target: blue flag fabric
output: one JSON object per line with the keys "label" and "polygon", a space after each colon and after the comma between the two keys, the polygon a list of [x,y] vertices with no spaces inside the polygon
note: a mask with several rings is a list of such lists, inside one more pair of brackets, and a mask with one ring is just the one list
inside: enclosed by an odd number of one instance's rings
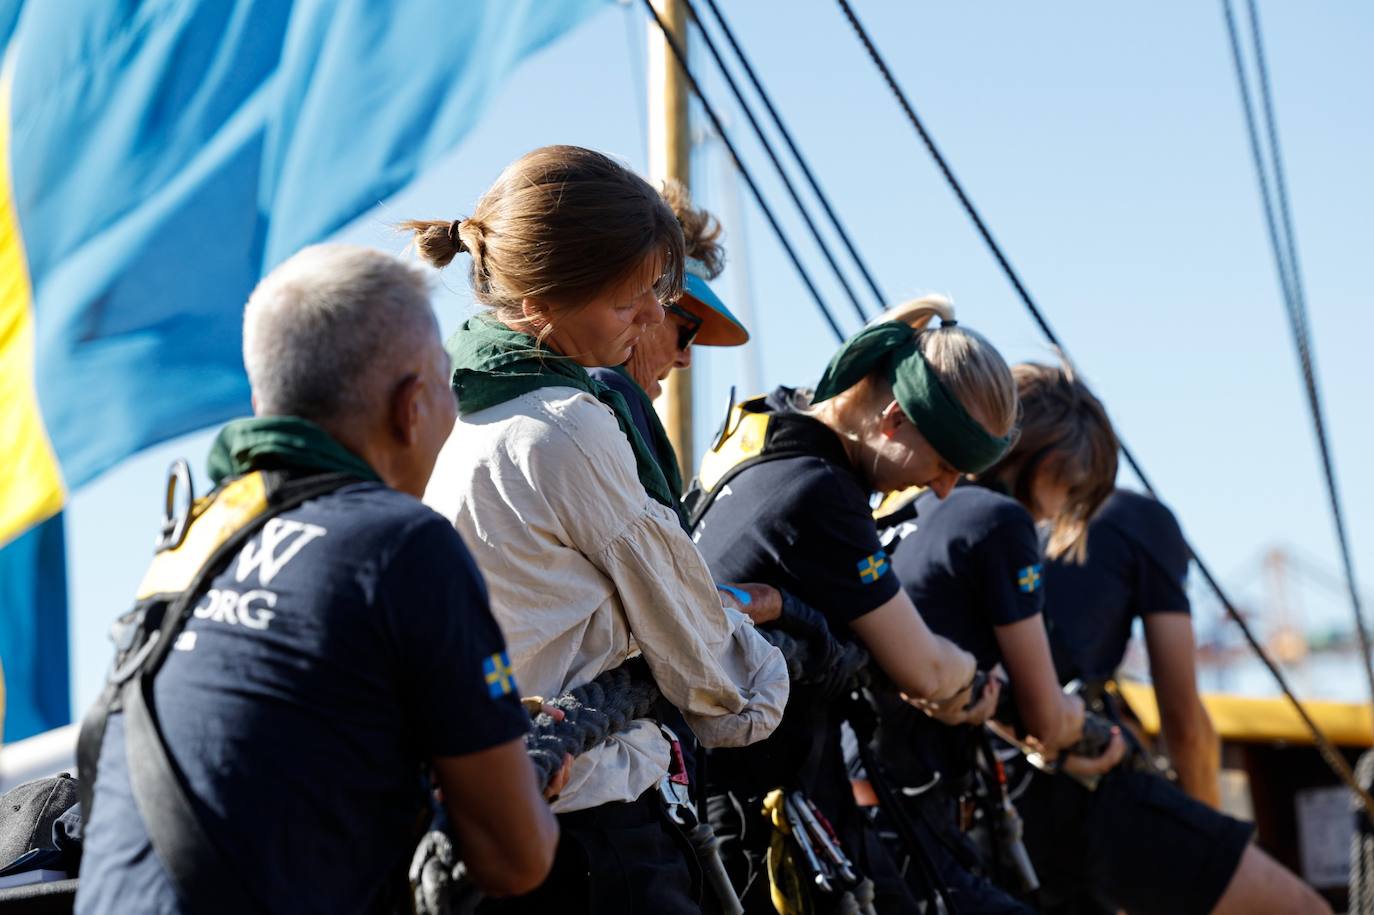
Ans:
{"label": "blue flag fabric", "polygon": [[18,217],[27,244],[37,326],[36,378],[42,413],[68,487],[79,486],[126,456],[148,445],[245,412],[249,397],[238,346],[242,304],[258,277],[303,245],[321,240],[397,191],[462,139],[513,65],[602,6],[607,0],[486,0],[482,2],[359,0],[325,3],[272,0],[164,0],[137,4],[84,1],[25,5],[15,38],[12,167]]}
{"label": "blue flag fabric", "polygon": [[[0,703],[3,714],[3,742],[11,742],[68,722],[70,714],[69,679],[65,660],[68,628],[63,526],[61,514],[28,531],[0,553],[0,635],[0,660],[4,669],[5,701]],[[60,646],[61,652],[47,651],[44,646]]]}
{"label": "blue flag fabric", "polygon": [[[0,40],[9,32],[0,124],[0,152],[9,171],[0,208],[0,446],[25,458],[0,471],[0,564],[19,571],[36,555],[12,539],[60,509],[68,492],[145,446],[248,412],[249,394],[240,354],[242,305],[256,280],[296,249],[323,240],[397,191],[460,142],[518,62],[587,18],[610,0],[405,0],[118,0],[70,0],[42,3],[0,0]],[[16,671],[66,669],[66,641],[22,644],[7,636],[0,649],[10,707],[22,705],[40,689]],[[19,611],[45,620],[58,612],[21,599],[19,582],[35,582],[35,601],[51,583],[51,565],[6,578],[4,617]]]}

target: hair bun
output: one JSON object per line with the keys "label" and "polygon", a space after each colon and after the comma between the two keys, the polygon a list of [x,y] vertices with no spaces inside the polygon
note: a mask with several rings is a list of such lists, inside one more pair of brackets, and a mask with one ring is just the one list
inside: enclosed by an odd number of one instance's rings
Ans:
{"label": "hair bun", "polygon": [[466,245],[461,237],[461,228],[465,220],[461,219],[455,219],[449,225],[447,231],[447,235],[457,252],[464,252],[468,250]]}

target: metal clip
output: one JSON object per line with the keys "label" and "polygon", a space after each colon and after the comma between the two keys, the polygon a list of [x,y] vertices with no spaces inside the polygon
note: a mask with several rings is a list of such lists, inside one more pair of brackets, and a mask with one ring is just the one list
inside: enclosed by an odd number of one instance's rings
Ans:
{"label": "metal clip", "polygon": [[796,843],[802,852],[808,866],[813,872],[815,885],[827,893],[833,892],[833,886],[830,880],[830,869],[818,856],[809,837],[809,832],[797,809],[797,803],[791,794],[784,796],[783,808]]}
{"label": "metal clip", "polygon": [[671,757],[668,772],[659,780],[658,789],[667,810],[668,815],[677,825],[690,828],[696,825],[698,821],[690,793],[690,783],[680,742],[675,733],[665,725],[660,724],[659,729],[670,745]]}
{"label": "metal clip", "polygon": [[829,823],[811,800],[803,795],[798,795],[797,806],[800,814],[816,838],[819,846],[834,864],[841,878],[851,885],[858,884],[858,878],[851,862],[844,853],[838,837]]}
{"label": "metal clip", "polygon": [[[155,553],[177,548],[184,539],[189,523],[195,500],[194,490],[190,468],[185,459],[177,459],[169,469],[165,498],[164,515],[161,529],[155,544]],[[186,495],[186,506],[178,512],[176,505],[177,493],[183,488]]]}
{"label": "metal clip", "polygon": [[731,427],[731,420],[736,401],[736,389],[733,384],[730,389],[727,407],[722,425],[713,440],[710,447],[712,452],[718,452],[728,437],[734,432],[738,425]]}

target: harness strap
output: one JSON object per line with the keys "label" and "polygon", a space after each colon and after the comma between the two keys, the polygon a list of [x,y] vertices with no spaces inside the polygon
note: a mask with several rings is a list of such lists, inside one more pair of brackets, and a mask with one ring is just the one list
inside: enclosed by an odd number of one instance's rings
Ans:
{"label": "harness strap", "polygon": [[[881,810],[887,813],[901,843],[921,872],[930,888],[929,911],[943,915],[957,915],[959,909],[950,895],[933,863],[934,857],[914,824],[908,817],[908,807],[904,805],[871,745],[877,718],[872,695],[868,688],[861,688],[850,708],[849,721],[856,734],[859,757],[867,773]],[[929,829],[939,835],[922,816],[922,820]],[[919,805],[914,806],[918,815],[922,815]]]}
{"label": "harness strap", "polygon": [[703,458],[703,467],[681,502],[687,517],[688,531],[695,533],[707,513],[719,496],[738,475],[756,465],[786,458],[819,456],[789,425],[792,418],[789,414],[767,412],[764,397],[755,397],[734,406],[711,450]]}
{"label": "harness strap", "polygon": [[199,911],[260,912],[265,908],[251,898],[245,883],[238,879],[235,868],[206,832],[181,773],[170,754],[158,724],[152,695],[153,681],[188,618],[193,602],[247,541],[271,519],[310,500],[356,480],[348,474],[328,474],[274,486],[267,510],[251,518],[222,542],[197,571],[190,585],[167,607],[157,625],[131,659],[117,666],[96,704],[83,720],[77,750],[84,816],[91,817],[99,759],[109,716],[122,706],[126,719],[126,754],[133,796],[157,857],[171,877],[181,898]]}

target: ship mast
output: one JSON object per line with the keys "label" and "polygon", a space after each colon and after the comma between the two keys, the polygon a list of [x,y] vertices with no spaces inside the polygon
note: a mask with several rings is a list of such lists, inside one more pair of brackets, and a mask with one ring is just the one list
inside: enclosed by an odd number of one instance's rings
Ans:
{"label": "ship mast", "polygon": [[[658,186],[665,178],[674,178],[690,188],[690,163],[691,141],[688,111],[689,85],[658,25],[651,20],[648,24],[647,48],[648,170],[650,182]],[[694,473],[693,408],[691,369],[674,369],[663,384],[663,393],[655,404],[678,458],[684,479],[690,479]],[[686,9],[681,0],[652,0],[657,12],[683,48],[687,48]]]}

